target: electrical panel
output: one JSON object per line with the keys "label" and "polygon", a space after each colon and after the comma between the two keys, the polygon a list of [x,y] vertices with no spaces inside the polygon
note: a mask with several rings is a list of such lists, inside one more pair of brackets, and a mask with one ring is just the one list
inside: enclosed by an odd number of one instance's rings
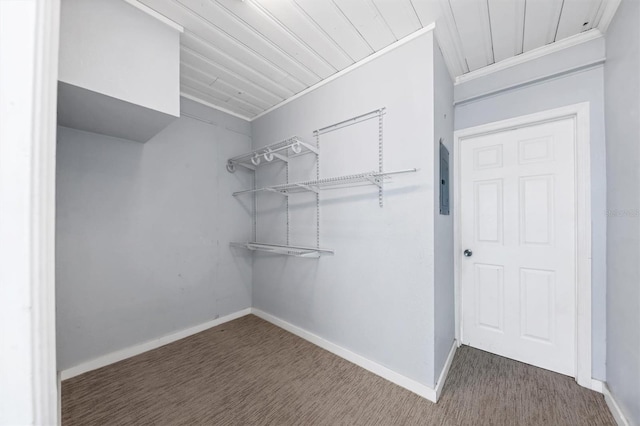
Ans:
{"label": "electrical panel", "polygon": [[440,139],[439,149],[440,155],[440,194],[440,215],[449,215],[450,213],[449,171],[449,152],[442,142],[444,141]]}

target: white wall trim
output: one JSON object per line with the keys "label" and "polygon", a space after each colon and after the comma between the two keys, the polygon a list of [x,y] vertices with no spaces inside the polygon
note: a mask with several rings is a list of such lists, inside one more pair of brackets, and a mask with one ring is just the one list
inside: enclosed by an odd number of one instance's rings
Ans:
{"label": "white wall trim", "polygon": [[294,95],[253,117],[250,121],[255,120],[291,102],[327,84],[374,60],[399,47],[427,33],[432,32],[435,28],[435,23],[432,24],[412,33],[401,39],[372,54],[342,70]]}
{"label": "white wall trim", "polygon": [[181,92],[180,96],[193,101],[201,104],[208,107],[222,112],[249,122],[251,121],[251,118],[242,115],[232,111],[200,99],[187,93]]}
{"label": "white wall trim", "polygon": [[562,119],[573,119],[575,127],[576,179],[576,222],[577,226],[576,257],[577,264],[576,273],[577,283],[576,316],[576,381],[582,386],[592,389],[591,364],[592,360],[591,299],[591,200],[590,159],[590,107],[588,101],[564,107],[459,130],[454,133],[454,224],[454,271],[455,293],[455,320],[456,340],[462,342],[462,318],[460,270],[462,264],[461,253],[461,216],[457,206],[460,206],[461,197],[460,180],[460,148],[462,141],[469,138]]}
{"label": "white wall trim", "polygon": [[602,392],[604,396],[606,403],[618,426],[630,426],[630,422],[629,422],[615,399],[611,392],[606,383],[604,383]]}
{"label": "white wall trim", "polygon": [[233,320],[251,314],[251,308],[247,308],[236,312],[195,326],[133,346],[116,351],[64,370],[60,371],[61,380],[66,380],[84,373],[101,368],[106,366],[163,346]]}
{"label": "white wall trim", "polygon": [[60,1],[22,0],[10,2],[0,1],[0,153],[0,265],[0,406],[0,424],[56,424],[58,417],[58,400],[56,364],[55,297],[55,189],[56,165],[56,121]]}
{"label": "white wall trim", "polygon": [[591,390],[602,394],[603,393],[604,385],[605,385],[604,382],[596,379],[592,379],[591,382]]}
{"label": "white wall trim", "polygon": [[151,8],[143,4],[136,0],[124,0],[125,2],[138,9],[161,22],[170,27],[182,33],[184,32],[184,27],[180,25],[174,21],[163,15]]}
{"label": "white wall trim", "polygon": [[436,383],[435,389],[436,393],[436,401],[438,400],[441,394],[443,389],[451,366],[457,349],[459,346],[458,342],[454,340],[450,351],[444,365],[440,375]]}
{"label": "white wall trim", "polygon": [[462,98],[454,100],[454,106],[461,105],[473,102],[509,91],[526,87],[541,83],[545,83],[557,79],[566,77],[568,75],[585,71],[601,66],[605,63],[606,59],[605,57],[590,62],[565,68],[560,70],[517,82],[518,83],[508,84],[476,94]]}
{"label": "white wall trim", "polygon": [[513,57],[511,57],[471,72],[456,77],[454,85],[462,84],[491,74],[500,71],[537,59],[592,40],[598,39],[603,37],[602,33],[597,27],[590,30],[529,51]]}
{"label": "white wall trim", "polygon": [[604,9],[600,18],[598,25],[598,29],[604,34],[607,30],[622,0],[606,0],[604,3]]}
{"label": "white wall trim", "polygon": [[377,375],[435,403],[441,394],[457,348],[459,346],[455,340],[440,375],[435,389],[431,388],[353,352],[283,320],[277,317],[255,308],[248,308],[223,317],[168,335],[117,351],[105,355],[73,367],[63,370],[59,374],[61,380],[66,380],[77,376],[118,362],[190,336],[211,328],[250,314],[253,314],[281,328],[316,345]]}
{"label": "white wall trim", "polygon": [[[361,367],[387,380],[408,390],[433,402],[437,401],[438,395],[436,390],[398,373],[388,368],[327,340],[310,332],[285,321],[279,318],[258,309],[252,308],[252,314],[257,316],[336,355]],[[442,381],[442,386],[444,385],[444,381]]]}

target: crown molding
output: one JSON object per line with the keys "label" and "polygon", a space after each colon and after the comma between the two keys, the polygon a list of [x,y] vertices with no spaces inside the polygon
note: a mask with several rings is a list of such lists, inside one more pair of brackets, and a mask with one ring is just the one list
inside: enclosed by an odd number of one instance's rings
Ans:
{"label": "crown molding", "polygon": [[182,33],[184,32],[184,27],[180,25],[174,21],[163,15],[151,8],[143,4],[136,0],[123,0],[128,4],[138,9],[161,22],[170,27]]}
{"label": "crown molding", "polygon": [[522,64],[563,50],[572,47],[603,37],[602,33],[597,27],[590,30],[538,48],[532,50],[479,69],[460,76],[456,77],[455,81],[455,85],[461,84]]}
{"label": "crown molding", "polygon": [[597,28],[604,34],[607,30],[619,6],[620,6],[621,0],[605,0],[601,16],[598,23]]}
{"label": "crown molding", "polygon": [[253,120],[251,118],[237,113],[233,111],[227,109],[213,104],[181,91],[180,94],[181,97],[191,100],[200,104],[227,114],[243,120],[249,122]]}
{"label": "crown molding", "polygon": [[325,85],[337,79],[395,49],[427,33],[434,31],[435,27],[435,23],[433,23],[420,29],[374,53],[317,83],[277,104],[255,116],[249,121],[253,121],[289,103]]}

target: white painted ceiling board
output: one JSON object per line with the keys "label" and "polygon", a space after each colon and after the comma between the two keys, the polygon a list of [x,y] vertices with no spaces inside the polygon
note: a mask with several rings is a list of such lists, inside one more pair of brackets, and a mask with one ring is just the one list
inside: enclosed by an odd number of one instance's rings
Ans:
{"label": "white painted ceiling board", "polygon": [[435,35],[451,74],[455,78],[495,63],[507,60],[534,49],[596,27],[603,30],[615,12],[620,0],[126,0],[141,3],[185,28],[181,38],[181,57],[184,93],[188,96],[219,107],[249,119],[270,109],[333,76],[345,69],[424,27],[436,22]]}
{"label": "white painted ceiling board", "polygon": [[300,90],[304,89],[307,85],[311,85],[320,81],[320,77],[311,70],[302,65],[281,49],[252,28],[243,23],[234,16],[229,14],[215,2],[210,0],[177,0],[183,5],[207,21],[249,48],[275,65],[300,82]]}
{"label": "white painted ceiling board", "polygon": [[353,59],[339,46],[321,30],[319,26],[305,13],[295,4],[288,0],[244,0],[251,3],[256,7],[261,8],[265,14],[270,16],[296,35],[334,67],[339,70],[345,68],[354,63]]}
{"label": "white painted ceiling board", "polygon": [[409,0],[372,0],[375,5],[382,15],[392,31],[396,39],[398,40],[416,31],[422,27],[420,21],[412,4]]}
{"label": "white painted ceiling board", "polygon": [[[438,21],[442,15],[442,11],[441,0],[410,0],[414,10],[416,13],[420,22],[421,26],[424,27]],[[448,2],[447,5],[448,8]]]}
{"label": "white painted ceiling board", "polygon": [[[443,55],[453,77],[455,77],[469,72],[469,68],[463,51],[462,42],[456,24],[450,2],[447,0],[440,0],[439,3],[441,7],[442,17],[437,21],[435,34],[443,50]],[[417,0],[413,0],[415,5],[419,4]]]}
{"label": "white painted ceiling board", "polygon": [[229,72],[219,65],[209,60],[196,52],[192,51],[185,47],[181,48],[181,62],[198,69],[214,77],[218,77],[251,94],[268,102],[277,103],[282,101],[283,99],[252,82]]}
{"label": "white painted ceiling board", "polygon": [[337,72],[337,69],[317,53],[299,39],[290,31],[283,26],[260,8],[255,6],[254,3],[235,0],[216,0],[222,7],[259,33],[289,55],[320,77],[325,78]]}
{"label": "white painted ceiling board", "polygon": [[373,53],[373,50],[340,10],[336,7],[334,3],[328,0],[321,1],[315,0],[295,0],[295,2],[314,22],[320,26],[329,37],[333,40],[355,61],[363,59]]}
{"label": "white painted ceiling board", "polygon": [[493,45],[494,58],[496,62],[515,56],[523,52],[523,39],[525,8],[525,0],[488,0],[488,4],[491,21],[491,29]]}
{"label": "white painted ceiling board", "polygon": [[249,117],[252,113],[242,108],[236,106],[230,103],[231,97],[214,89],[207,85],[202,84],[200,81],[194,80],[188,77],[182,76],[181,79],[181,91],[191,91],[202,95],[206,95],[209,99],[217,104],[222,106],[235,112]]}
{"label": "white painted ceiling board", "polygon": [[202,82],[203,84],[210,85],[214,83],[219,78],[208,74],[204,72],[199,68],[194,67],[185,63],[181,63],[180,68],[180,76],[181,78],[185,77]]}
{"label": "white painted ceiling board", "polygon": [[527,0],[526,5],[524,40],[524,52],[546,45],[555,41],[555,37],[562,9],[563,0]]}
{"label": "white painted ceiling board", "polygon": [[396,41],[396,38],[380,13],[371,0],[333,0],[336,5],[341,11],[355,27],[373,50],[379,50],[387,46]]}
{"label": "white painted ceiling board", "polygon": [[602,0],[564,0],[564,4],[557,31],[556,40],[560,40],[576,34],[593,28],[595,24],[596,16],[602,5]]}
{"label": "white painted ceiling board", "polygon": [[251,119],[254,115],[250,114],[243,110],[235,107],[227,103],[211,96],[196,89],[190,87],[186,85],[182,84],[181,87],[181,93],[188,95],[192,98],[197,99],[213,106],[221,108],[223,110],[227,110],[232,112],[246,119]]}
{"label": "white painted ceiling board", "polygon": [[464,55],[470,71],[478,69],[493,63],[494,62],[489,12],[486,1],[453,0],[449,0],[454,17],[457,30],[460,35]]}
{"label": "white painted ceiling board", "polygon": [[181,76],[181,88],[189,88],[191,89],[207,95],[223,103],[227,106],[225,107],[230,109],[235,108],[236,111],[247,116],[255,115],[261,111],[261,109],[249,103],[233,97],[222,91],[217,87],[211,86],[204,84],[198,80],[192,79],[186,76]]}
{"label": "white painted ceiling board", "polygon": [[[206,94],[216,99],[220,102],[227,103],[231,100],[232,96],[230,96],[217,90],[206,84],[205,84],[198,80],[190,78],[189,76],[183,75],[181,78],[181,87],[185,87],[193,89]],[[249,113],[246,110],[245,113]]]}
{"label": "white painted ceiling board", "polygon": [[[141,0],[142,3],[162,14],[174,20],[185,28],[185,33],[193,33],[213,46],[251,68],[259,70],[265,76],[276,82],[280,82],[286,77],[287,73],[280,69],[239,42],[209,23],[186,8],[176,3],[172,0]],[[299,90],[297,84],[295,88],[288,88],[294,92]]]}
{"label": "white painted ceiling board", "polygon": [[193,34],[185,31],[182,36],[181,40],[182,46],[188,48],[192,51],[196,52],[225,68],[231,73],[250,81],[283,99],[293,95],[294,91],[282,85],[282,78],[280,83],[274,81],[270,79],[263,74],[237,60],[226,53],[216,48]]}
{"label": "white painted ceiling board", "polygon": [[257,108],[261,111],[268,108],[274,105],[248,93],[237,87],[232,85],[217,77],[210,76],[204,72],[189,65],[183,63],[180,67],[180,73],[181,77],[186,77],[212,87],[229,96],[243,101]]}
{"label": "white painted ceiling board", "polygon": [[273,105],[242,90],[228,83],[221,79],[218,79],[212,83],[211,86],[239,100],[247,103],[254,107],[258,109],[258,113],[263,111],[273,106]]}

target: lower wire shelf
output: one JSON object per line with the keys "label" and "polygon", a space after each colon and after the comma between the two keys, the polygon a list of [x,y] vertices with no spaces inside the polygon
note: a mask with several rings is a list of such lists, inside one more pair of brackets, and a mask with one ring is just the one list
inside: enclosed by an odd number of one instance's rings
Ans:
{"label": "lower wire shelf", "polygon": [[329,249],[324,249],[307,247],[291,246],[270,244],[254,242],[232,242],[229,244],[233,247],[239,247],[254,251],[262,251],[271,253],[307,258],[317,258],[328,255],[334,255],[334,251]]}

